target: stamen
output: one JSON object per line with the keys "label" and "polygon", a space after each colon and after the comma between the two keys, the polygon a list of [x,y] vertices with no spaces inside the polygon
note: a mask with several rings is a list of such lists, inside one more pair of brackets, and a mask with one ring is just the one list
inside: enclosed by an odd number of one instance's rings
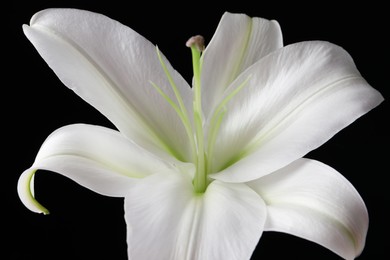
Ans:
{"label": "stamen", "polygon": [[[227,110],[226,107],[223,107],[221,111],[214,117],[212,118],[215,118],[215,121],[212,121],[208,138],[207,155],[211,157],[213,155],[214,151],[214,145],[216,141],[218,132],[224,116]],[[212,162],[210,159],[207,163],[207,171],[208,173],[212,172]]]}
{"label": "stamen", "polygon": [[150,81],[151,84],[157,91],[170,105],[176,112],[182,122],[189,140],[192,152],[193,161],[196,161],[196,144],[194,138],[194,134],[192,128],[191,122],[189,118],[188,112],[184,104],[183,100],[179,91],[162,57],[158,47],[156,47],[157,54],[161,65],[164,71],[174,93],[179,106],[165,93],[164,93],[162,89],[153,82]]}
{"label": "stamen", "polygon": [[184,114],[188,115],[188,113],[185,106],[177,87],[171,75],[170,74],[169,70],[168,70],[164,61],[158,48],[157,46],[156,48],[157,54],[161,65],[173,90],[176,98],[179,104],[181,111],[183,111]]}
{"label": "stamen", "polygon": [[227,103],[243,89],[247,84],[249,80],[252,76],[253,75],[249,75],[242,83],[227,96],[221,101],[215,112],[213,116],[216,114],[218,114],[222,108],[226,106]]}
{"label": "stamen", "polygon": [[[207,156],[212,157],[214,152],[214,147],[217,137],[218,132],[224,116],[227,110],[226,107],[227,103],[235,96],[246,86],[248,82],[251,77],[251,75],[249,75],[241,84],[222,100],[214,112],[210,122],[208,141],[207,148]],[[211,172],[213,170],[212,167],[212,161],[210,160],[207,164],[207,172]]]}

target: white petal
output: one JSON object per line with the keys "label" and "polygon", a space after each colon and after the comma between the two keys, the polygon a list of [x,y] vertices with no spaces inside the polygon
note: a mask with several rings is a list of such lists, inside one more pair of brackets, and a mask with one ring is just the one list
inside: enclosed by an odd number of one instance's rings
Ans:
{"label": "white petal", "polygon": [[270,21],[262,18],[251,18],[243,14],[237,14],[225,13],[222,18],[212,39],[206,49],[203,56],[202,85],[204,94],[203,107],[207,116],[210,111],[218,102],[222,96],[223,92],[238,75],[254,63],[271,52],[283,46],[282,35],[279,24],[275,20]]}
{"label": "white petal", "polygon": [[255,64],[238,78],[236,84],[240,84],[251,75],[247,86],[233,98],[227,106],[227,112],[221,126],[218,138],[215,146],[214,163],[214,173],[231,165],[220,174],[212,176],[221,180],[237,182],[253,180],[283,167],[321,145],[339,131],[376,106],[382,101],[383,97],[362,78],[356,68],[350,56],[340,47],[324,42],[305,42],[288,46],[272,53]]}
{"label": "white petal", "polygon": [[249,259],[253,252],[261,235],[266,215],[264,203],[257,193],[244,184],[225,184],[218,181],[212,182],[204,195],[194,194],[191,178],[185,174],[168,174],[164,175],[154,175],[143,179],[125,198],[125,214],[128,230],[127,238],[129,259],[138,259],[149,260],[160,259],[183,260],[240,260]]}
{"label": "white petal", "polygon": [[41,206],[35,199],[31,188],[34,184],[32,178],[36,171],[40,169],[56,172],[63,175],[88,188],[98,193],[110,196],[118,196],[123,197],[136,182],[140,178],[167,170],[173,167],[170,163],[163,162],[147,151],[131,142],[117,131],[101,127],[81,124],[79,125],[72,125],[61,128],[51,134],[44,143],[38,153],[34,164],[21,175],[18,184],[18,193],[23,203],[31,210],[35,212],[46,212],[46,209]]}
{"label": "white petal", "polygon": [[[91,12],[72,9],[48,9],[35,14],[32,18],[30,24],[23,27],[25,34],[48,64],[64,84],[110,119],[121,132],[130,138],[147,147],[156,146],[168,151],[178,157],[188,157],[187,137],[183,126],[175,112],[165,99],[160,96],[150,82],[156,84],[169,96],[175,101],[174,95],[158,58],[155,46],[131,29],[105,16]],[[164,58],[167,66],[186,104],[191,110],[192,104],[191,89],[185,81],[169,64]]]}
{"label": "white petal", "polygon": [[317,161],[306,159],[301,159],[280,170],[248,184],[261,195],[267,204],[268,214],[265,230],[284,232],[315,242],[331,250],[345,259],[353,259],[360,254],[364,247],[368,226],[368,214],[364,202],[351,183],[335,170]]}

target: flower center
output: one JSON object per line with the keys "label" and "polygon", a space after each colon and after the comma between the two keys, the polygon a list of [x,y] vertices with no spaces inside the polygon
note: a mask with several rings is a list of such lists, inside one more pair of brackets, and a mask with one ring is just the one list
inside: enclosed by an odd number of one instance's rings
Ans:
{"label": "flower center", "polygon": [[161,65],[166,75],[176,98],[176,102],[169,97],[162,89],[153,82],[149,82],[170,105],[175,111],[179,117],[184,127],[191,146],[192,156],[192,162],[197,167],[193,181],[194,191],[197,193],[204,193],[210,181],[208,175],[212,169],[212,160],[210,160],[214,152],[214,145],[216,141],[218,132],[223,118],[226,112],[226,104],[245,86],[249,79],[249,77],[236,88],[224,97],[224,98],[214,110],[208,128],[208,135],[207,142],[205,142],[204,123],[205,121],[203,117],[202,108],[201,75],[202,67],[202,60],[201,55],[204,49],[204,41],[203,37],[198,35],[190,38],[185,45],[191,48],[193,68],[194,77],[193,78],[193,110],[192,121],[178,89],[158,49],[157,54]]}

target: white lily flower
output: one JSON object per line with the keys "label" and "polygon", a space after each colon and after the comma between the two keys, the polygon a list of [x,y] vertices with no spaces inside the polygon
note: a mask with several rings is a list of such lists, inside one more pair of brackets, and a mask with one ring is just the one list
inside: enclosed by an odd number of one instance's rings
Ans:
{"label": "white lily flower", "polygon": [[23,203],[32,211],[47,214],[48,210],[34,199],[33,178],[36,171],[42,169],[59,173],[100,194],[125,198],[125,218],[127,225],[128,255],[130,259],[199,259],[203,260],[250,259],[263,231],[276,231],[288,233],[318,243],[346,259],[353,259],[363,251],[368,225],[368,215],[364,202],[353,186],[337,171],[317,161],[301,158],[324,143],[339,131],[376,106],[383,100],[382,96],[363,79],[345,50],[328,42],[314,41],[283,46],[281,30],[277,22],[238,14],[225,13],[211,41],[204,50],[201,37],[191,38],[187,44],[192,50],[194,76],[192,88],[172,67],[168,61],[156,47],[133,30],[103,15],[75,9],[48,9],[33,15],[29,26],[23,25],[24,33],[64,84],[103,114],[117,127],[118,131],[98,126],[79,124],[66,126],[57,130],[49,136],[40,149],[33,165],[22,174],[18,183],[18,193]]}

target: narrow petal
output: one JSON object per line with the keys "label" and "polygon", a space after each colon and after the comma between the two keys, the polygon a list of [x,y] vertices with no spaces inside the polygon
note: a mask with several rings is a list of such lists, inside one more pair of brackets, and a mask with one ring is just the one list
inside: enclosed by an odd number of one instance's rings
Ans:
{"label": "narrow petal", "polygon": [[214,159],[214,172],[223,170],[223,172],[212,177],[222,180],[236,182],[253,180],[283,167],[321,145],[342,129],[383,101],[383,97],[362,78],[356,68],[351,58],[342,48],[326,42],[303,42],[288,46],[272,53],[255,64],[239,77],[231,87],[240,84],[250,77],[246,85],[230,102],[227,106],[227,112],[221,125],[219,135],[216,141]]}
{"label": "narrow petal", "polygon": [[283,232],[313,241],[331,250],[345,259],[353,259],[360,254],[364,247],[368,226],[368,214],[364,202],[351,183],[335,170],[317,161],[306,159],[299,159],[281,170],[249,183],[248,185],[258,192],[267,204],[268,213],[265,230]]}
{"label": "narrow petal", "polygon": [[18,193],[23,203],[31,210],[35,212],[48,212],[34,199],[33,186],[33,177],[36,171],[40,169],[56,172],[63,175],[88,188],[98,193],[110,196],[116,196],[123,197],[137,180],[146,176],[168,170],[174,167],[169,163],[163,162],[147,151],[131,142],[117,131],[97,126],[81,125],[72,125],[61,128],[51,134],[44,143],[38,153],[34,164],[21,175],[18,184]]}
{"label": "narrow petal", "polygon": [[206,49],[203,56],[202,83],[204,98],[203,107],[207,115],[218,102],[223,95],[223,92],[238,75],[254,63],[271,52],[283,46],[281,29],[278,23],[274,20],[270,21],[262,18],[251,18],[244,14],[237,14],[225,13],[222,18],[212,39]]}
{"label": "narrow petal", "polygon": [[261,235],[266,216],[265,205],[260,196],[245,184],[227,184],[217,181],[212,182],[204,195],[193,193],[192,179],[186,174],[168,174],[166,175],[154,175],[143,179],[125,198],[125,215],[128,228],[128,249],[129,259],[139,259],[150,260],[155,259],[188,260],[238,260],[249,259],[253,252]]}
{"label": "narrow petal", "polygon": [[[138,143],[149,148],[155,146],[178,157],[188,157],[187,135],[182,124],[174,110],[154,88],[152,83],[160,87],[174,101],[175,96],[159,60],[155,46],[133,30],[105,16],[91,12],[73,9],[47,9],[36,14],[31,19],[30,26],[24,25],[24,33],[64,84],[106,116],[124,134]],[[180,75],[170,66],[168,61],[162,57],[189,110],[191,109],[192,95],[190,87]]]}

